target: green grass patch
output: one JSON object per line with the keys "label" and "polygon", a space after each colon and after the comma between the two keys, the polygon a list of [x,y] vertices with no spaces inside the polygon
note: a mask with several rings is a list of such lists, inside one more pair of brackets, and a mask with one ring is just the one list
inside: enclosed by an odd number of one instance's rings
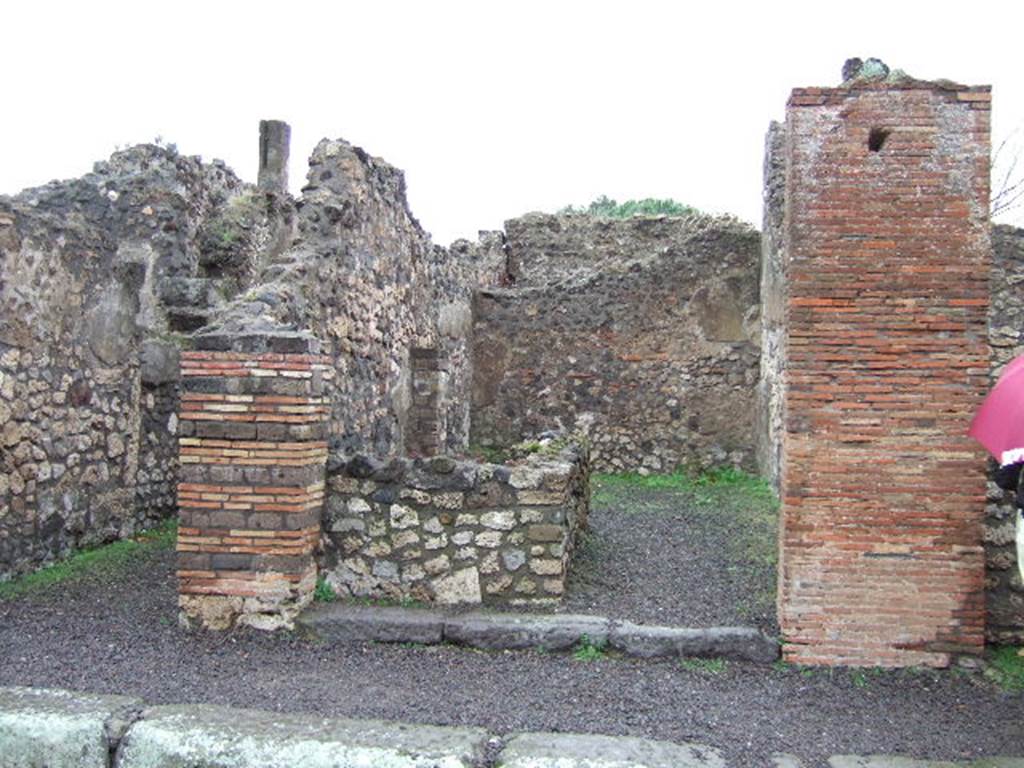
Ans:
{"label": "green grass patch", "polygon": [[730,538],[736,560],[774,567],[777,560],[777,534],[779,503],[774,491],[766,480],[732,467],[710,469],[700,474],[679,470],[669,474],[642,475],[638,473],[606,474],[595,473],[592,477],[592,502],[596,505],[614,505],[628,514],[637,490],[677,492],[688,497],[686,501],[700,514],[712,516],[721,524],[730,525],[733,534]]}
{"label": "green grass patch", "polygon": [[615,200],[602,195],[586,206],[577,207],[569,205],[562,209],[558,213],[569,214],[583,214],[596,217],[621,219],[639,215],[673,215],[677,216],[695,214],[699,213],[698,209],[671,199],[663,199],[647,198],[639,200],[628,200],[620,203]]}
{"label": "green grass patch", "polygon": [[594,474],[591,478],[591,498],[593,506],[606,508],[622,515],[650,513],[681,514],[688,525],[707,530],[717,529],[726,561],[723,567],[735,574],[750,576],[750,590],[737,609],[742,617],[770,616],[775,599],[779,503],[774,491],[767,481],[732,467],[721,467],[700,473],[679,469],[671,473],[642,475],[635,472],[616,474]]}
{"label": "green grass patch", "polygon": [[592,662],[607,658],[606,643],[602,641],[594,641],[588,635],[583,635],[578,645],[572,654],[574,661],[585,662]]}
{"label": "green grass patch", "polygon": [[985,674],[1005,691],[1012,692],[1024,691],[1024,647],[1003,646],[994,649],[989,660],[989,665]]}
{"label": "green grass patch", "polygon": [[127,566],[152,553],[173,548],[176,542],[178,520],[171,519],[154,528],[142,532],[134,537],[77,552],[58,562],[34,572],[7,582],[0,583],[0,599],[9,599],[41,591],[63,583],[79,580],[86,577],[115,576]]}
{"label": "green grass patch", "polygon": [[720,674],[726,670],[727,664],[726,660],[718,658],[702,658],[694,657],[681,659],[680,665],[684,670],[703,674],[714,675]]}
{"label": "green grass patch", "polygon": [[328,583],[324,577],[320,576],[317,580],[314,592],[313,598],[315,602],[327,603],[336,601],[338,597],[332,586]]}

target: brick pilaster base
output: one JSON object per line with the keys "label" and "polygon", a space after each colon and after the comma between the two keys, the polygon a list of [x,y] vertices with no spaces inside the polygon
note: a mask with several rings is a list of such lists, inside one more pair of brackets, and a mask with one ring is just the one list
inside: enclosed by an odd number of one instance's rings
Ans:
{"label": "brick pilaster base", "polygon": [[180,524],[178,543],[179,602],[183,621],[221,630],[238,623],[268,629],[287,626],[311,598],[317,574],[313,554],[319,543],[327,450],[326,425],[329,409],[323,396],[324,378],[331,374],[327,359],[317,354],[316,340],[304,335],[293,334],[276,336],[200,337],[197,350],[181,354],[182,397],[179,417],[181,480],[178,489]]}

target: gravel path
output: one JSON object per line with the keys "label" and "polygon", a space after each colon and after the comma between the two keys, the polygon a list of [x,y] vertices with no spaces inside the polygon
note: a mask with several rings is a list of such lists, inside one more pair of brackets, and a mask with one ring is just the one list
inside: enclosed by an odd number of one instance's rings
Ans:
{"label": "gravel path", "polygon": [[773,751],[791,752],[816,765],[833,753],[900,753],[946,759],[996,754],[1024,755],[1024,695],[999,693],[975,671],[867,673],[730,664],[718,673],[684,668],[679,662],[649,662],[609,658],[584,663],[565,655],[533,653],[484,653],[445,647],[330,646],[285,633],[273,635],[244,631],[227,634],[185,633],[176,626],[172,552],[165,550],[142,555],[117,573],[107,573],[0,603],[0,685],[31,685],[136,695],[152,703],[206,702],[283,711],[311,711],[330,715],[379,718],[448,725],[480,725],[501,733],[527,729],[593,732],[706,743],[720,748],[733,766],[763,766]]}
{"label": "gravel path", "polygon": [[690,489],[640,489],[628,486],[601,487],[598,480],[590,517],[590,528],[574,558],[567,595],[561,610],[565,612],[597,614],[644,623],[694,627],[755,625],[773,637],[778,635],[774,604],[776,569],[771,558],[776,540],[774,510],[756,509],[766,503],[729,488]]}

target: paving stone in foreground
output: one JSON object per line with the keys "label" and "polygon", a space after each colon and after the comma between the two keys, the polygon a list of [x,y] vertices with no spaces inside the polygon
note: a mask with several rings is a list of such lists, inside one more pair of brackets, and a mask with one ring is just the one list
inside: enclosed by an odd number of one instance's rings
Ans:
{"label": "paving stone in foreground", "polygon": [[483,729],[422,726],[379,721],[332,719],[306,715],[287,715],[204,705],[155,707],[144,712],[144,719],[134,725],[122,742],[117,768],[240,768],[247,765],[263,768],[419,768],[470,768],[482,762],[488,735]]}
{"label": "paving stone in foreground", "polygon": [[983,758],[971,761],[961,761],[957,762],[925,760],[896,756],[863,756],[841,755],[830,757],[829,762],[830,768],[1024,768],[1024,758],[1002,757]]}
{"label": "paving stone in foreground", "polygon": [[338,642],[372,642],[436,644],[442,642],[445,618],[443,613],[425,609],[410,609],[394,607],[359,606],[338,603],[320,606],[306,612],[299,618],[298,623],[314,632],[321,637]]}
{"label": "paving stone in foreground", "polygon": [[25,688],[0,688],[0,768],[108,768],[111,743],[120,738],[124,730],[143,705],[140,700],[117,696],[103,696],[57,690]]}
{"label": "paving stone in foreground", "polygon": [[602,617],[579,615],[545,615],[470,613],[449,618],[445,625],[445,639],[450,642],[486,650],[513,650],[533,648],[542,648],[549,651],[561,651],[573,648],[584,638],[596,645],[602,645],[607,641],[610,622]]}
{"label": "paving stone in foreground", "polygon": [[557,733],[526,733],[512,737],[497,759],[496,768],[724,768],[725,762],[715,749],[699,745],[680,744],[629,737]]}

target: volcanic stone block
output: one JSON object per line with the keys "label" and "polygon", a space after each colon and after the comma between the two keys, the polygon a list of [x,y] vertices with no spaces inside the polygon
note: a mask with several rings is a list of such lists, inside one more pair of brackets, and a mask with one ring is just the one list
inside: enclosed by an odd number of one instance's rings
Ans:
{"label": "volcanic stone block", "polygon": [[105,696],[56,690],[25,688],[0,688],[0,768],[25,768],[29,766],[45,766],[49,768],[108,768],[112,741],[116,741],[143,705],[140,700],[118,696]]}

